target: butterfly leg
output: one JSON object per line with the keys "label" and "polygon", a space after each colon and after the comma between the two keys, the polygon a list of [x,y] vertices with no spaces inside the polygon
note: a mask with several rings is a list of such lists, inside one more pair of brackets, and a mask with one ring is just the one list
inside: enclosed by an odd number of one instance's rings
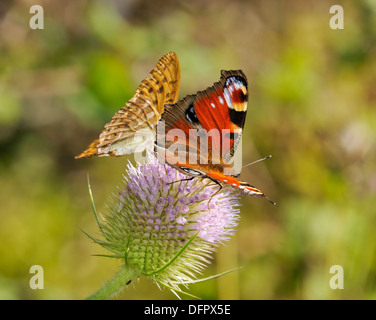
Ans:
{"label": "butterfly leg", "polygon": [[219,186],[219,188],[210,198],[208,203],[208,207],[210,210],[209,205],[210,207],[210,203],[213,197],[219,193],[222,189],[223,187],[221,183],[214,179],[208,176],[204,176],[203,178],[207,178],[209,179]]}
{"label": "butterfly leg", "polygon": [[168,183],[168,185],[176,183],[176,182],[189,181],[195,178],[194,176],[187,178],[178,180]]}

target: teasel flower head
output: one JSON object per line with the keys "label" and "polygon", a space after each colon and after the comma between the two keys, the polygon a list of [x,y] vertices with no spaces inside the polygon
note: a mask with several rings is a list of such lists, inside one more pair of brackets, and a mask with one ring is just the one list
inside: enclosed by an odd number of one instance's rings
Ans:
{"label": "teasel flower head", "polygon": [[188,284],[195,282],[196,278],[211,261],[214,252],[219,245],[228,239],[234,232],[239,218],[238,195],[233,193],[232,188],[222,188],[219,192],[219,186],[209,179],[196,178],[192,179],[166,164],[160,164],[153,155],[148,154],[146,163],[135,166],[129,163],[127,169],[127,174],[124,178],[124,186],[118,189],[117,193],[113,195],[108,204],[108,212],[101,220],[96,213],[94,203],[92,202],[98,225],[104,239],[90,238],[111,252],[106,256],[122,259],[124,268],[117,274],[117,281],[112,280],[108,283],[109,287],[116,286],[105,293],[106,285],[100,290],[88,298],[97,299],[105,297],[111,291],[118,291],[121,287],[142,276],[148,277],[158,285],[162,285],[170,289],[175,293],[187,293],[180,290],[180,285],[188,286]]}

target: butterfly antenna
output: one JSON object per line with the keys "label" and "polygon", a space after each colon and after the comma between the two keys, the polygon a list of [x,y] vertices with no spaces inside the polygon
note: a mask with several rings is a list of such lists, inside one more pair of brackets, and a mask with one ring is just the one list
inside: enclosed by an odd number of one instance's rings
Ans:
{"label": "butterfly antenna", "polygon": [[271,204],[276,205],[276,202],[275,202],[266,196],[265,197]]}
{"label": "butterfly antenna", "polygon": [[246,167],[262,161],[263,161],[272,157],[272,155],[269,155],[261,159],[259,159],[248,164],[242,167],[244,168]]}

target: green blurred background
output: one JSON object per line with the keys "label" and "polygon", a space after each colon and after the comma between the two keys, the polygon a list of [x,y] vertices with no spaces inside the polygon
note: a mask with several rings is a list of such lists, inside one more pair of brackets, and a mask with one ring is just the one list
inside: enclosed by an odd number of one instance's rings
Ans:
{"label": "green blurred background", "polygon": [[[99,235],[91,209],[86,178],[89,173],[98,211],[105,212],[106,199],[121,181],[128,158],[110,158],[74,159],[99,133],[112,116],[134,94],[136,87],[166,52],[175,51],[179,56],[182,72],[180,98],[205,88],[219,79],[221,69],[242,69],[250,81],[250,99],[243,143],[243,164],[272,153],[273,158],[242,170],[241,178],[258,187],[278,203],[275,207],[262,199],[242,197],[241,221],[236,235],[221,248],[203,277],[241,266],[240,270],[215,280],[190,286],[190,292],[205,299],[376,299],[376,293],[376,19],[376,0],[346,1],[212,1],[194,0],[62,1],[0,1],[0,299],[82,299],[95,291],[119,269],[120,262],[92,255],[105,252],[82,233],[80,227],[95,236]],[[176,299],[168,290],[160,290],[147,279],[142,279],[122,292],[119,299]],[[30,7],[40,3],[44,9],[44,30],[33,30],[29,27]],[[340,3],[344,10],[344,30],[331,30],[329,7]],[[44,290],[31,290],[29,285],[31,265],[41,265],[44,269]],[[344,290],[334,290],[329,287],[331,265],[341,265],[344,270]]]}

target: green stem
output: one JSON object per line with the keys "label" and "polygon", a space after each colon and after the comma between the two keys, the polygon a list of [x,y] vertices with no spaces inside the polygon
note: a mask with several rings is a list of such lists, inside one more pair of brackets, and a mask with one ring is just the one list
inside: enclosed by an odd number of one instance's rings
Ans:
{"label": "green stem", "polygon": [[108,299],[122,290],[124,286],[128,285],[132,281],[138,277],[139,277],[139,273],[133,270],[128,269],[123,266],[121,270],[109,281],[100,289],[85,299],[88,300],[103,300]]}

